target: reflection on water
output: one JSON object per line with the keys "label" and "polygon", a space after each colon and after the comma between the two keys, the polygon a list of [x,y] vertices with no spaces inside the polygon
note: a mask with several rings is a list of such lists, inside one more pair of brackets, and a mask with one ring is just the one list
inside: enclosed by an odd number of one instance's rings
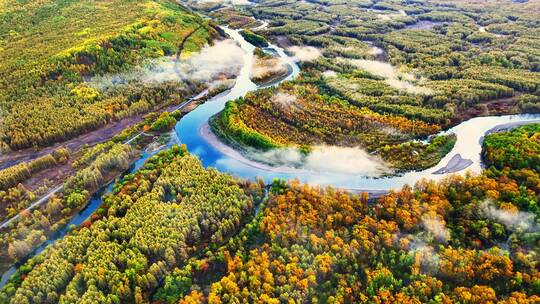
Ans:
{"label": "reflection on water", "polygon": [[[240,44],[245,53],[243,56],[244,64],[233,88],[225,93],[219,95],[199,106],[180,120],[175,127],[175,131],[168,138],[165,143],[157,144],[144,151],[140,158],[133,165],[127,173],[134,173],[145,163],[147,159],[161,150],[179,142],[186,144],[190,152],[197,155],[205,167],[212,166],[221,171],[245,178],[261,177],[268,182],[275,178],[281,178],[290,179],[297,178],[304,182],[313,184],[330,185],[346,189],[371,190],[384,190],[401,187],[405,184],[412,184],[422,178],[439,179],[447,175],[434,175],[433,172],[445,166],[458,153],[462,158],[471,160],[472,164],[468,169],[478,173],[481,169],[480,153],[481,149],[480,141],[486,132],[496,126],[503,124],[526,122],[540,122],[540,115],[514,115],[495,117],[480,117],[469,120],[443,133],[451,132],[457,134],[457,142],[452,151],[437,165],[430,169],[418,172],[410,172],[399,177],[381,178],[377,179],[363,176],[310,171],[291,168],[277,172],[265,165],[255,165],[250,161],[245,159],[238,153],[225,153],[217,149],[203,138],[200,131],[207,123],[209,118],[222,110],[226,102],[243,96],[247,93],[259,89],[249,78],[255,47],[245,41],[238,31],[224,28],[227,33]],[[101,198],[103,194],[112,191],[114,183],[112,182],[103,189],[94,195],[87,207],[74,217],[65,228],[59,231],[56,235],[34,251],[30,256],[34,256],[42,251],[49,245],[66,235],[72,225],[79,226],[101,205]],[[298,65],[280,48],[274,45],[268,47],[281,56],[284,61],[292,67],[292,73],[285,79],[290,80],[297,76],[300,71]],[[10,275],[14,273],[19,266],[15,265],[3,274],[0,283],[0,288],[5,285]]]}
{"label": "reflection on water", "polygon": [[[433,172],[444,167],[457,153],[464,159],[468,159],[473,162],[467,169],[478,173],[481,169],[480,155],[481,149],[480,141],[484,134],[494,126],[513,122],[536,121],[540,122],[540,115],[515,115],[491,117],[480,117],[469,120],[441,134],[454,132],[457,136],[457,141],[452,151],[437,165],[432,168],[418,172],[410,172],[401,176],[385,178],[373,178],[364,176],[305,170],[283,167],[277,169],[245,159],[241,154],[221,144],[215,145],[207,141],[208,136],[200,136],[206,132],[208,119],[222,110],[226,102],[237,98],[258,88],[249,78],[249,70],[253,57],[254,47],[245,41],[237,31],[226,29],[227,33],[241,44],[242,48],[245,52],[244,59],[244,65],[234,87],[229,93],[218,96],[202,105],[186,115],[177,123],[175,130],[182,143],[186,145],[189,151],[199,157],[205,167],[211,166],[221,171],[245,178],[251,178],[260,177],[269,182],[276,178],[292,179],[297,178],[304,182],[315,184],[330,185],[347,189],[370,190],[387,190],[401,187],[406,184],[413,184],[422,178],[441,179],[448,174],[433,174]],[[299,69],[293,59],[284,53],[282,49],[272,45],[271,47],[288,63],[293,67],[293,72],[288,79],[298,76]]]}
{"label": "reflection on water", "polygon": [[[0,288],[6,285],[11,275],[15,273],[19,266],[32,257],[42,252],[47,247],[53,244],[58,240],[62,238],[71,230],[73,226],[79,226],[91,216],[102,204],[102,196],[112,191],[115,183],[113,180],[92,196],[88,204],[77,214],[61,229],[57,232],[43,244],[30,253],[27,258],[13,266],[3,273],[0,282]],[[158,142],[150,144],[148,149],[143,152],[138,160],[134,162],[130,168],[125,174],[129,174],[134,173],[140,169],[149,158],[165,148],[170,147],[174,144],[178,143],[176,133],[172,132],[164,137],[168,143],[164,144]]]}
{"label": "reflection on water", "polygon": [[[238,153],[229,153],[221,149],[217,150],[203,139],[195,136],[188,141],[183,140],[188,146],[191,152],[197,154],[201,159],[204,165],[215,167],[222,171],[246,178],[260,177],[269,182],[275,178],[281,178],[290,179],[297,178],[304,182],[312,184],[331,185],[341,188],[355,190],[387,190],[399,188],[406,184],[412,185],[417,181],[423,178],[438,180],[452,174],[432,174],[445,166],[458,154],[465,160],[470,160],[471,164],[466,169],[459,172],[462,173],[468,170],[477,173],[481,171],[481,146],[480,142],[485,133],[494,126],[502,124],[526,122],[540,122],[540,115],[511,115],[507,116],[473,118],[441,134],[448,133],[456,133],[457,141],[453,149],[434,167],[418,172],[409,172],[399,176],[383,178],[374,178],[358,175],[330,173],[330,172],[311,171],[280,167],[275,170],[264,165],[256,164],[244,158]],[[198,126],[191,126],[192,130]]]}

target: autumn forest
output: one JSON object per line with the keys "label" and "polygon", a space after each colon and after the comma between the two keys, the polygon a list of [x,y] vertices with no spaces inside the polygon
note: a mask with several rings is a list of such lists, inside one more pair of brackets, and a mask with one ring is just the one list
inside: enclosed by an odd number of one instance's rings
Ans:
{"label": "autumn forest", "polygon": [[184,304],[207,303],[396,303],[527,304],[540,303],[540,1],[536,0],[247,0],[183,1],[161,0],[54,0],[28,1],[0,0],[0,303],[123,303]]}

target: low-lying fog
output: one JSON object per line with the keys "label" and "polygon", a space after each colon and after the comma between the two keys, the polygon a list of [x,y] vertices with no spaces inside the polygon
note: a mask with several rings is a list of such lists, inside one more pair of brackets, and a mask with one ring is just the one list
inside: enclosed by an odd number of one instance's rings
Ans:
{"label": "low-lying fog", "polygon": [[132,82],[159,83],[168,81],[208,83],[208,85],[212,85],[222,80],[224,76],[227,78],[232,78],[238,74],[244,63],[243,56],[244,52],[233,39],[227,39],[215,42],[212,46],[208,45],[202,48],[200,52],[194,54],[186,59],[181,59],[177,61],[175,57],[168,56],[150,60],[128,72],[112,75],[96,76],[90,80],[90,85],[101,90],[105,90],[114,86]]}

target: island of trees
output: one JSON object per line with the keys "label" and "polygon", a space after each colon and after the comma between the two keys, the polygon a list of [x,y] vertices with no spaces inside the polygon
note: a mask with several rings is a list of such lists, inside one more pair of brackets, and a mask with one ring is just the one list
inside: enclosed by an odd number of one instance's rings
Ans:
{"label": "island of trees", "polygon": [[[239,29],[246,40],[257,46],[251,79],[262,85],[284,77],[290,70],[266,48],[269,42],[278,43],[299,62],[302,71],[296,79],[256,91],[230,102],[208,122],[220,139],[242,151],[296,148],[306,157],[317,146],[359,147],[387,163],[397,172],[431,167],[449,152],[456,141],[455,135],[433,135],[469,118],[484,115],[540,112],[540,26],[537,1],[352,0],[298,1],[260,0],[254,5],[232,6],[229,1],[196,1],[188,4],[211,20],[171,0],[131,0],[89,1],[46,0],[35,2],[7,0],[0,5],[0,158],[9,160],[0,164],[0,270],[15,265],[16,270],[0,291],[0,303],[374,303],[540,303],[540,123],[486,135],[481,143],[484,171],[446,177],[440,181],[422,180],[373,198],[366,193],[304,184],[294,180],[246,180],[206,167],[182,145],[171,145],[170,129],[201,100],[173,112],[180,102],[209,86],[204,81],[146,81],[129,76],[157,58],[168,58],[175,64],[223,36],[217,22]],[[77,144],[76,137],[126,119],[130,122],[87,145]],[[79,225],[67,226],[79,212],[98,201]],[[225,89],[226,85],[209,90],[209,96]],[[57,237],[39,253],[33,250]]]}

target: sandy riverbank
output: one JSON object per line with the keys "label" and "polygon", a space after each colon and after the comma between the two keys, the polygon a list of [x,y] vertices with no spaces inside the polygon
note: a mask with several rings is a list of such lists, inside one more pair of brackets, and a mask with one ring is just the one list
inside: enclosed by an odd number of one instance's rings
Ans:
{"label": "sandy riverbank", "polygon": [[238,151],[222,142],[212,131],[208,123],[206,123],[200,128],[199,133],[202,138],[209,143],[216,149],[225,155],[236,160],[243,164],[247,165],[251,167],[263,170],[274,173],[285,173],[289,174],[294,173],[301,173],[302,170],[286,167],[281,166],[276,166],[276,167],[256,162],[248,159],[244,156]]}
{"label": "sandy riverbank", "polygon": [[[222,142],[212,131],[208,123],[206,123],[200,128],[199,132],[201,137],[219,151],[225,155],[236,160],[237,161],[248,166],[259,169],[278,174],[282,173],[291,174],[303,174],[307,172],[305,170],[281,166],[276,166],[276,167],[260,163],[248,159],[238,151]],[[371,190],[340,188],[353,194],[360,194],[365,192],[369,194],[370,202],[388,193],[388,190]]]}
{"label": "sandy riverbank", "polygon": [[[525,122],[521,121],[523,122],[514,122],[498,125],[488,130],[485,134],[485,136],[495,133],[502,132],[507,132],[524,125],[531,124],[531,122]],[[536,123],[540,123],[539,119]]]}
{"label": "sandy riverbank", "polygon": [[432,173],[435,174],[442,174],[455,173],[465,169],[473,164],[473,161],[469,159],[465,159],[459,154],[455,154],[450,160],[445,167],[439,169]]}

